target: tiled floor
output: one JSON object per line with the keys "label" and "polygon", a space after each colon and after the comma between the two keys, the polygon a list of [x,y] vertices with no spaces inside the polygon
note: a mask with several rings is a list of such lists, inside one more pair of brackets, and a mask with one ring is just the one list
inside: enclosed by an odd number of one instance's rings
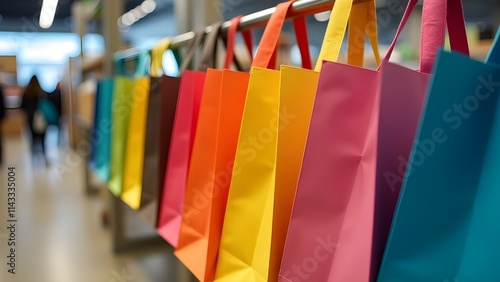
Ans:
{"label": "tiled floor", "polygon": [[[74,162],[68,162],[69,158],[75,156],[67,149],[57,148],[53,144],[48,151],[53,164],[47,169],[41,161],[34,164],[28,152],[28,141],[22,138],[8,138],[4,142],[6,160],[0,170],[0,282],[7,282],[181,282],[194,281],[190,273],[179,263],[166,243],[160,245],[118,255],[113,255],[110,230],[102,227],[101,214],[106,202],[99,196],[86,196],[83,185],[84,173],[84,164],[73,157]],[[16,210],[16,275],[8,273],[7,256],[9,255],[8,238],[10,233],[7,229],[7,166],[14,166],[16,170],[17,191]],[[61,163],[73,163],[71,166],[61,167]],[[51,136],[49,143],[55,141],[55,136]]]}

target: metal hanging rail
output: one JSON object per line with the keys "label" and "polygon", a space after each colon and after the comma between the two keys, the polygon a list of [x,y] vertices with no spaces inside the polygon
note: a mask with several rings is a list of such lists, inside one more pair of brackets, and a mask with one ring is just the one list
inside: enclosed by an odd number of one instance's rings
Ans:
{"label": "metal hanging rail", "polygon": [[[288,20],[298,17],[305,16],[331,10],[335,1],[333,0],[298,0],[292,4],[292,8],[287,15],[287,20]],[[276,11],[276,7],[273,7],[242,17],[238,30],[247,30],[265,26],[273,13]],[[171,38],[171,48],[179,48],[189,43],[194,37],[194,32],[191,31]],[[128,49],[128,50],[117,52],[115,57],[118,57],[127,60],[133,59],[137,57],[140,51],[136,49]],[[230,25],[230,21],[227,21],[222,24],[221,32],[224,34]],[[366,2],[370,0],[354,0],[354,4]],[[209,33],[211,31],[211,27],[209,26],[205,28],[205,33]]]}

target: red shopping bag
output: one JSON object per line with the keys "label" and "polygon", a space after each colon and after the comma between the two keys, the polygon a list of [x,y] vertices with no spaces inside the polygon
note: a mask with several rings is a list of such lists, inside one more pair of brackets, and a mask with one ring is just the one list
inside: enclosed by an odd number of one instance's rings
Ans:
{"label": "red shopping bag", "polygon": [[199,110],[205,78],[205,73],[201,71],[195,71],[185,70],[192,59],[204,35],[204,31],[201,29],[196,32],[195,37],[190,46],[185,59],[181,67],[181,78],[176,78],[180,84],[177,104],[169,150],[164,176],[164,184],[162,193],[158,218],[157,231],[165,240],[175,247],[177,244],[181,220],[183,203],[187,177],[198,117]]}

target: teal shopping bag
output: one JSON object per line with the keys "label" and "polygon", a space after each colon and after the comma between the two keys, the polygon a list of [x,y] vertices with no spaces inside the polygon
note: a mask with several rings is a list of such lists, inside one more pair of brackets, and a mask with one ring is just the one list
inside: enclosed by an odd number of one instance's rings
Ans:
{"label": "teal shopping bag", "polygon": [[497,33],[495,40],[491,48],[486,61],[489,63],[499,64],[500,66],[500,27]]}
{"label": "teal shopping bag", "polygon": [[448,281],[453,282],[500,281],[500,176],[500,71],[500,66],[492,63],[500,55],[497,50],[499,46],[497,41],[487,63],[478,62],[461,55],[444,51],[440,52],[426,105],[408,165],[402,160],[399,171],[391,172],[396,177],[405,173],[401,194],[380,271],[378,282],[407,282]]}
{"label": "teal shopping bag", "polygon": [[93,159],[94,170],[95,174],[99,177],[99,179],[105,182],[109,180],[110,162],[111,129],[112,107],[113,97],[114,79],[103,79],[98,84],[98,89],[96,99],[96,108],[94,126],[94,131],[92,132],[93,152],[92,161]]}

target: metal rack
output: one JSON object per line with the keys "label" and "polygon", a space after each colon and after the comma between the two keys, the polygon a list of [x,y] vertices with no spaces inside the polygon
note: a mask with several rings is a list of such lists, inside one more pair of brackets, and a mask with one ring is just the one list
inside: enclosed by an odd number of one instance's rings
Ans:
{"label": "metal rack", "polygon": [[[305,16],[327,11],[332,9],[335,1],[333,0],[299,0],[294,2],[290,11],[287,15],[287,21],[297,17]],[[273,7],[242,17],[238,30],[242,31],[249,30],[265,26],[273,13],[276,11],[276,7]],[[188,44],[194,37],[194,32],[192,31],[170,38],[172,48],[179,48]],[[115,54],[115,58],[130,60],[137,58],[140,51],[139,49],[131,48],[131,49],[120,51]],[[227,21],[222,24],[221,34],[225,34],[230,25],[230,21]],[[368,0],[354,0],[353,3],[356,4],[367,2]],[[211,27],[205,27],[205,33],[209,33],[211,31]]]}

